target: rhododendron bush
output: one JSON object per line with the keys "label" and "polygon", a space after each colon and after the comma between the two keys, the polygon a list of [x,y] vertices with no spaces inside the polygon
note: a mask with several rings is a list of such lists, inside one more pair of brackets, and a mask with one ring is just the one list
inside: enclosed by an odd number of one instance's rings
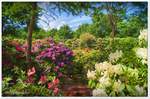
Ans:
{"label": "rhododendron bush", "polygon": [[[102,62],[104,63],[95,64],[95,69],[96,70],[92,71],[89,70],[87,74],[87,78],[89,79],[89,86],[92,88],[94,88],[93,92],[93,96],[124,96],[128,95],[133,96],[145,96],[146,94],[146,86],[144,85],[139,85],[138,81],[139,77],[139,73],[138,69],[134,68],[135,69],[127,67],[120,64],[112,65],[111,63],[107,62]],[[95,91],[97,90],[102,90],[100,91]],[[139,90],[140,89],[142,90]]]}
{"label": "rhododendron bush", "polygon": [[112,46],[110,46],[107,38],[96,38],[95,36],[91,43],[93,45],[88,47],[82,42],[83,46],[80,45],[80,39],[76,39],[76,38],[65,41],[66,45],[62,42],[58,42],[50,37],[42,39],[37,39],[33,40],[32,45],[31,54],[30,52],[31,58],[29,65],[26,61],[27,44],[24,40],[5,38],[3,39],[2,56],[2,90],[3,96],[58,96],[73,95],[82,96],[82,94],[90,96],[92,95],[95,96],[147,96],[148,88],[148,68],[148,50],[147,45],[146,30],[142,30],[138,38],[129,37],[125,38],[115,38],[114,42]]}
{"label": "rhododendron bush", "polygon": [[[142,30],[140,35],[139,38],[139,46],[135,48],[132,48],[129,53],[129,51],[125,51],[117,50],[115,52],[111,52],[108,57],[107,61],[102,62],[98,63],[95,64],[95,68],[91,70],[88,70],[87,74],[87,78],[89,79],[88,83],[89,87],[93,89],[93,93],[92,91],[93,96],[146,96],[147,94],[148,87],[147,84],[148,80],[147,79],[147,75],[148,61],[147,63],[148,56],[147,58],[148,52],[146,46],[139,47],[141,46],[141,41],[143,44],[143,40],[146,41],[147,41],[146,30]],[[129,65],[128,61],[125,59],[132,60]],[[132,57],[127,57],[127,56],[131,56]]]}
{"label": "rhododendron bush", "polygon": [[[32,55],[31,66],[23,69],[26,71],[25,76],[23,79],[21,79],[25,84],[25,85],[29,86],[34,85],[32,86],[37,86],[37,85],[42,87],[43,86],[44,88],[50,90],[45,93],[45,94],[57,96],[60,95],[61,92],[60,87],[61,80],[63,79],[64,75],[67,75],[67,70],[65,73],[65,68],[67,68],[67,66],[71,66],[72,64],[73,52],[62,43],[61,42],[59,43],[54,42],[52,38],[49,38],[42,41],[38,40],[35,42],[33,42],[32,52],[30,54]],[[12,45],[14,46],[18,54],[15,56],[19,59],[20,57],[18,58],[18,55],[24,57],[25,57],[26,52],[27,48],[26,44],[21,45],[18,43],[13,43]],[[30,93],[26,94],[29,95],[30,95]],[[18,79],[20,79],[19,77]]]}

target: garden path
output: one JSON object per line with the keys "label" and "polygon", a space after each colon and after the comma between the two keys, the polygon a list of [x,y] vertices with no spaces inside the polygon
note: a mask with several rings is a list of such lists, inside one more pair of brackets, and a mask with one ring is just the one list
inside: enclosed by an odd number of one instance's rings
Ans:
{"label": "garden path", "polygon": [[75,77],[77,76],[73,77],[69,78],[71,77],[65,77],[65,82],[62,86],[62,89],[64,96],[92,96],[92,92],[90,88],[88,88],[87,84],[86,84],[82,82],[80,77]]}

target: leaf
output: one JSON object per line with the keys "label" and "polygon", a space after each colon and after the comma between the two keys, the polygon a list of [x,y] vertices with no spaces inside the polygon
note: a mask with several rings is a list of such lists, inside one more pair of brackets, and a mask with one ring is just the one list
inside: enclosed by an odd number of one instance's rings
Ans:
{"label": "leaf", "polygon": [[126,85],[126,87],[129,93],[133,94],[134,92],[134,88],[133,90],[132,86],[128,85]]}
{"label": "leaf", "polygon": [[125,87],[125,84],[121,84],[120,88],[122,91]]}
{"label": "leaf", "polygon": [[94,88],[96,84],[93,80],[92,83],[92,88]]}
{"label": "leaf", "polygon": [[110,94],[110,96],[116,96],[115,92],[113,90]]}
{"label": "leaf", "polygon": [[4,78],[6,82],[8,82],[13,79],[9,77],[6,77]]}
{"label": "leaf", "polygon": [[92,81],[93,80],[89,80],[88,84],[91,88]]}
{"label": "leaf", "polygon": [[121,96],[126,96],[124,92],[123,91],[121,92],[120,93]]}

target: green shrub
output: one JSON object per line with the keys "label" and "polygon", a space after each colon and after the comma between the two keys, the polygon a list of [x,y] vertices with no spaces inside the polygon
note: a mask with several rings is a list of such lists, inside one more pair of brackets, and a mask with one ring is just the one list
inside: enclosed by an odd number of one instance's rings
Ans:
{"label": "green shrub", "polygon": [[91,35],[93,34],[87,33],[83,33],[85,34],[81,34],[80,37],[81,43],[81,47],[84,47],[89,48],[93,47],[94,42],[95,44],[95,38],[96,40],[95,36]]}
{"label": "green shrub", "polygon": [[100,61],[104,59],[100,59],[105,57],[101,56],[104,55],[100,53],[99,50],[93,50],[85,51],[87,50],[76,49],[78,50],[74,50],[75,56],[74,60],[73,64],[74,62],[73,67],[73,74],[82,74],[83,77],[81,78],[86,78],[86,74],[88,69],[93,69],[94,67],[94,65],[95,63]]}
{"label": "green shrub", "polygon": [[115,38],[115,40],[113,44],[112,43],[112,48],[116,50],[121,50],[125,51],[128,50],[128,51],[137,46],[138,46],[138,39],[136,38],[128,37],[126,38]]}
{"label": "green shrub", "polygon": [[45,38],[50,36],[51,35],[47,32],[43,30],[38,31],[40,32],[34,32],[33,34],[33,38],[38,39],[40,39]]}
{"label": "green shrub", "polygon": [[103,39],[102,38],[98,38],[96,39],[95,48],[101,50],[103,49]]}
{"label": "green shrub", "polygon": [[79,39],[69,39],[65,41],[65,45],[72,49],[75,49],[80,47],[81,40]]}

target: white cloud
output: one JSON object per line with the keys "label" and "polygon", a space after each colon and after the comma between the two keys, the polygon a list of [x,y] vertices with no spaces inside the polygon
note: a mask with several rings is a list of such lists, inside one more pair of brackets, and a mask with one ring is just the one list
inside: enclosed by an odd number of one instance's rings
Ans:
{"label": "white cloud", "polygon": [[48,17],[41,16],[41,18],[40,16],[41,20],[39,20],[39,26],[44,29],[46,30],[50,29],[55,28],[59,29],[60,27],[66,24],[68,25],[73,29],[77,28],[77,27],[83,23],[90,23],[91,19],[89,16],[74,16],[60,17],[55,20],[50,19],[52,18],[46,18]]}
{"label": "white cloud", "polygon": [[57,28],[58,29],[62,26],[68,23],[66,23],[66,22],[62,20],[57,20],[59,21],[50,22],[50,27],[53,28]]}
{"label": "white cloud", "polygon": [[81,22],[92,19],[88,16],[83,16],[79,17],[79,16],[75,18],[69,22],[71,24]]}

